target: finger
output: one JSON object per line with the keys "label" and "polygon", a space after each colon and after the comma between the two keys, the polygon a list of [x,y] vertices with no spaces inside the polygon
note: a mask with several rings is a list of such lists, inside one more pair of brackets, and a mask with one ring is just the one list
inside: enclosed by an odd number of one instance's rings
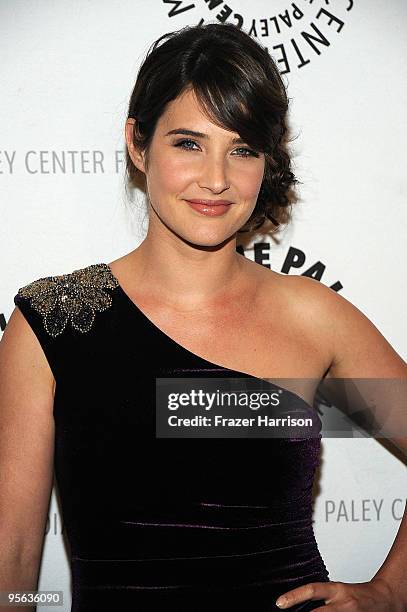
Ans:
{"label": "finger", "polygon": [[[327,605],[322,605],[324,606],[320,606],[317,608],[312,608],[312,612],[317,612],[317,610],[322,610],[326,611],[328,607],[330,612],[332,611],[330,610],[336,610],[336,608],[332,609],[332,607]],[[298,612],[301,612],[309,609],[309,602],[306,602],[304,606],[300,605],[299,609],[298,607]],[[297,607],[296,610],[297,612]]]}
{"label": "finger", "polygon": [[330,582],[315,582],[313,583],[309,583],[296,588],[281,595],[275,602],[278,607],[282,609],[287,609],[296,604],[311,600],[324,600],[330,598],[334,595],[335,591],[334,583]]}

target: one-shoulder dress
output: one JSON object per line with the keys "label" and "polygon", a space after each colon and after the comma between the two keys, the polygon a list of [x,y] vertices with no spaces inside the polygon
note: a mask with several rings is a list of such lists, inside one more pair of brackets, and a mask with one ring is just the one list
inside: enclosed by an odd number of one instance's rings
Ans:
{"label": "one-shoulder dress", "polygon": [[[72,612],[104,611],[197,610],[247,610],[280,610],[274,603],[280,594],[310,582],[329,582],[329,575],[314,537],[312,513],[312,489],[319,458],[321,436],[294,438],[176,438],[156,436],[156,379],[163,377],[250,377],[246,373],[235,371],[205,360],[176,342],[151,321],[124,291],[107,263],[97,263],[65,274],[39,278],[18,289],[14,300],[38,338],[56,380],[53,414],[55,425],[54,470],[67,542],[72,581]],[[304,612],[324,605],[324,601],[309,601],[289,609]],[[308,411],[314,409],[303,400],[293,395]]]}

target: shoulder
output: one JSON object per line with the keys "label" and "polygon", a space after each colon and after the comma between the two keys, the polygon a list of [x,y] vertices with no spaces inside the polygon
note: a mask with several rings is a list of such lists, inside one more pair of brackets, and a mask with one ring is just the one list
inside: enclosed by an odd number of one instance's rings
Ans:
{"label": "shoulder", "polygon": [[340,308],[349,302],[335,291],[320,281],[313,278],[300,275],[277,274],[278,281],[282,295],[289,299],[291,304],[294,309],[305,309],[309,315],[312,311],[321,316],[325,312],[328,316],[329,308]]}
{"label": "shoulder", "polygon": [[298,275],[289,275],[266,269],[263,277],[265,281],[264,285],[267,289],[262,293],[265,293],[269,301],[277,301],[280,313],[283,308],[287,315],[287,320],[291,321],[299,318],[310,324],[314,321],[321,321],[321,324],[326,316],[329,320],[329,313],[330,309],[341,308],[341,304],[347,301],[335,292],[335,291],[314,278]]}
{"label": "shoulder", "polygon": [[42,326],[46,334],[51,337],[56,337],[62,334],[69,326],[78,331],[84,333],[88,332],[91,328],[95,319],[96,313],[104,311],[112,306],[112,298],[108,290],[118,286],[118,282],[107,265],[103,263],[97,263],[59,275],[40,277],[19,288],[14,298],[14,303],[21,309],[31,326]]}
{"label": "shoulder", "polygon": [[317,280],[309,277],[290,275],[281,280],[281,285],[284,286],[294,314],[312,334],[318,333],[328,344],[332,353],[332,361],[329,373],[329,377],[345,378],[350,377],[371,378],[407,376],[407,366],[378,328],[361,310],[345,297]]}

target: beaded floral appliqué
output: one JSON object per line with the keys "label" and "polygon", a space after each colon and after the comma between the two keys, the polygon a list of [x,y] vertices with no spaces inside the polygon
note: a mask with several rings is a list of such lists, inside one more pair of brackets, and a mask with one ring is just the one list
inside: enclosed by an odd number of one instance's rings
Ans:
{"label": "beaded floral appliqu\u00e9", "polygon": [[28,298],[32,307],[42,315],[45,329],[49,335],[56,337],[62,333],[70,320],[72,327],[83,333],[88,332],[91,328],[95,319],[95,311],[103,312],[112,305],[112,297],[103,289],[114,289],[119,284],[108,265],[104,264],[94,264],[67,274],[40,278],[19,289],[17,294],[24,298]]}

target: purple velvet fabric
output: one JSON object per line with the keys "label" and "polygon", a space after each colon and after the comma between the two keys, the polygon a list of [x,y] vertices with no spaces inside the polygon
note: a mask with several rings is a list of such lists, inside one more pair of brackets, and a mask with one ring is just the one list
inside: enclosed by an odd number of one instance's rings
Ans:
{"label": "purple velvet fabric", "polygon": [[[176,439],[155,437],[155,377],[176,376],[248,376],[204,360],[172,340],[143,314],[120,287],[109,290],[114,302],[108,310],[97,314],[91,330],[84,334],[68,326],[56,339],[45,332],[42,318],[31,306],[29,300],[18,295],[13,299],[25,315],[41,343],[57,381],[54,409],[55,429],[55,472],[72,572],[72,612],[124,610],[205,610],[210,606],[213,610],[280,610],[274,603],[280,594],[309,582],[330,581],[314,536],[312,516],[312,486],[319,461],[320,437],[297,439],[260,438],[240,439]],[[323,605],[323,601],[308,601],[289,610],[309,611]]]}

